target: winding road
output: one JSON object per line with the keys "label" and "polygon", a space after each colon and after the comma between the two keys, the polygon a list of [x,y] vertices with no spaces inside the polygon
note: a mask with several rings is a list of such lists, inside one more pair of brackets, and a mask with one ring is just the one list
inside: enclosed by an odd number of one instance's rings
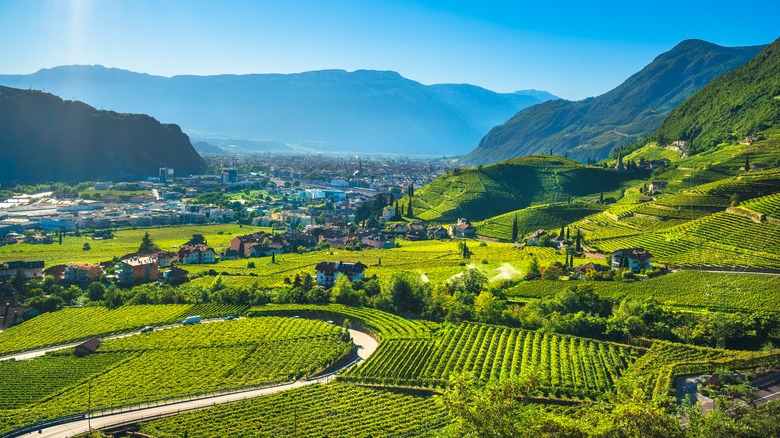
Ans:
{"label": "winding road", "polygon": [[[286,384],[217,395],[191,400],[172,401],[164,405],[139,408],[135,408],[131,411],[108,413],[97,413],[90,419],[79,420],[64,424],[50,427],[20,436],[25,437],[69,437],[83,433],[93,429],[103,429],[124,424],[131,424],[145,420],[173,415],[183,412],[206,408],[218,404],[228,403],[251,398],[259,397],[308,385],[329,382],[342,370],[365,361],[378,347],[378,342],[368,334],[360,331],[350,329],[350,334],[357,348],[357,355],[353,360],[332,372],[309,379],[296,381]],[[51,351],[58,347],[52,347]],[[35,352],[24,353],[31,354]]]}

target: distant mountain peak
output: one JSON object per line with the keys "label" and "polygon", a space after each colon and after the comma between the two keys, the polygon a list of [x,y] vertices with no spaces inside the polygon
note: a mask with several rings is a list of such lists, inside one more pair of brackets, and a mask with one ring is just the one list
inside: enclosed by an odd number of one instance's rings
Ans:
{"label": "distant mountain peak", "polygon": [[612,90],[599,96],[579,101],[553,100],[524,109],[503,124],[495,127],[481,140],[477,148],[463,157],[462,162],[468,164],[488,164],[514,157],[550,152],[581,160],[606,158],[613,149],[624,146],[653,132],[674,107],[716,77],[752,59],[764,46],[740,47],[723,47],[701,40],[684,40],[672,49],[659,55],[649,64]]}
{"label": "distant mountain peak", "polygon": [[498,93],[472,85],[426,85],[404,77],[396,71],[360,69],[353,71],[330,69],[288,74],[256,74],[199,76],[183,75],[168,77],[135,73],[127,70],[93,65],[76,65],[43,69],[32,75],[0,75],[0,84],[20,88],[43,89],[67,99],[77,99],[99,108],[109,108],[121,113],[146,113],[159,120],[178,124],[186,131],[204,138],[223,138],[266,139],[315,151],[342,151],[372,153],[455,155],[467,152],[487,130],[521,110],[544,100],[529,94]]}

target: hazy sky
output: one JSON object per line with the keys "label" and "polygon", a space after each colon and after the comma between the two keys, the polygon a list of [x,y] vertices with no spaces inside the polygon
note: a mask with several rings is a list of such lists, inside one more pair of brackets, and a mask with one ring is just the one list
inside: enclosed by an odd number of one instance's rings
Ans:
{"label": "hazy sky", "polygon": [[532,88],[545,90],[572,100],[605,93],[683,39],[697,38],[728,46],[767,44],[780,36],[780,27],[772,23],[780,14],[780,1],[589,1],[468,1],[282,0],[278,1],[184,0],[0,0],[0,74],[25,74],[53,66],[71,64],[98,64],[158,75],[243,73],[286,73],[325,69],[368,69],[391,70],[423,83],[470,83],[501,92]]}

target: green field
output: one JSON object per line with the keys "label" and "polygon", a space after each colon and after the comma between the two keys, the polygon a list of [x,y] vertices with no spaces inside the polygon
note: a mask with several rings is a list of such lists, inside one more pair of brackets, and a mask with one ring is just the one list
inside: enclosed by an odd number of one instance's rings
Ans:
{"label": "green field", "polygon": [[142,427],[142,433],[158,437],[180,437],[186,432],[192,438],[238,436],[275,437],[299,435],[325,437],[434,436],[434,432],[452,422],[447,411],[430,396],[398,394],[378,389],[364,388],[338,383],[324,385],[313,385],[255,399],[238,402],[149,422]]}
{"label": "green field", "polygon": [[[88,406],[96,409],[157,399],[299,378],[316,374],[348,355],[354,354],[354,345],[341,339],[343,328],[319,321],[269,317],[199,324],[162,330],[147,334],[105,341],[96,353],[83,358],[74,358],[68,350],[19,362],[0,362],[4,378],[0,385],[0,393],[18,394],[19,399],[4,403],[5,410],[0,411],[0,430],[6,430],[42,418],[49,418],[87,410]],[[16,388],[23,379],[33,389]],[[59,373],[69,377],[53,381],[49,380]]]}
{"label": "green field", "polygon": [[[316,264],[322,261],[362,262],[368,266],[365,274],[367,278],[376,276],[383,278],[397,271],[407,271],[419,274],[424,281],[445,282],[471,265],[483,270],[489,279],[501,280],[510,277],[515,278],[525,271],[531,259],[535,257],[544,265],[558,260],[563,262],[564,254],[551,248],[529,248],[519,251],[507,243],[482,243],[466,241],[473,254],[470,259],[462,259],[457,241],[420,241],[416,242],[400,241],[400,248],[386,249],[368,249],[360,251],[336,250],[311,252],[303,254],[290,253],[276,256],[276,263],[271,265],[269,257],[221,262],[215,265],[187,265],[185,269],[193,273],[207,271],[213,269],[220,273],[228,273],[221,278],[229,285],[251,286],[256,283],[260,288],[284,287],[284,277],[293,277],[296,273],[305,272],[313,275]],[[193,280],[194,284],[209,285],[215,280],[210,275]],[[256,263],[256,268],[246,268],[249,261]]]}
{"label": "green field", "polygon": [[[214,248],[218,253],[227,248],[231,239],[236,235],[249,234],[261,230],[269,232],[268,228],[241,226],[237,224],[221,224],[217,225],[195,225],[158,228],[123,230],[115,231],[113,240],[97,240],[87,237],[77,237],[70,235],[64,236],[62,245],[58,244],[56,238],[53,244],[39,244],[35,245],[23,243],[0,247],[0,262],[19,260],[44,260],[46,267],[73,262],[87,262],[94,263],[112,260],[113,257],[120,257],[126,254],[136,252],[145,233],[149,232],[153,241],[163,250],[177,252],[177,247],[186,243],[193,234],[202,234],[206,238],[208,245]],[[85,243],[89,243],[91,249],[86,251],[82,249]]]}

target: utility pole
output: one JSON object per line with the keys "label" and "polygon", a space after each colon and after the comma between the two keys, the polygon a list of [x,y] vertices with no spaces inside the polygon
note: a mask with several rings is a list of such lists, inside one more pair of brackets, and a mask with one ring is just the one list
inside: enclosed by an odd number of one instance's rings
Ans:
{"label": "utility pole", "polygon": [[89,380],[88,393],[88,409],[87,414],[88,424],[88,428],[90,432],[92,431],[91,426],[91,385],[92,379]]}

